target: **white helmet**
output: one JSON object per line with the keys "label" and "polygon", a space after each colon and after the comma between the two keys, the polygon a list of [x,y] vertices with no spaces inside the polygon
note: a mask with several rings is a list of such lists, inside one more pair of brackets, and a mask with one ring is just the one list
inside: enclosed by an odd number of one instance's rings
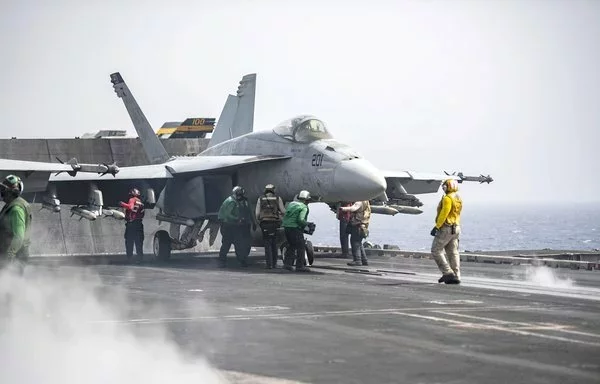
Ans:
{"label": "white helmet", "polygon": [[301,190],[298,195],[298,199],[303,200],[309,200],[311,197],[309,192],[305,190]]}
{"label": "white helmet", "polygon": [[443,182],[442,187],[443,191],[447,194],[447,193],[456,192],[458,191],[458,183],[456,180],[452,179],[448,179]]}
{"label": "white helmet", "polygon": [[234,198],[239,200],[245,197],[245,190],[243,187],[239,186],[235,186],[232,191],[232,195]]}

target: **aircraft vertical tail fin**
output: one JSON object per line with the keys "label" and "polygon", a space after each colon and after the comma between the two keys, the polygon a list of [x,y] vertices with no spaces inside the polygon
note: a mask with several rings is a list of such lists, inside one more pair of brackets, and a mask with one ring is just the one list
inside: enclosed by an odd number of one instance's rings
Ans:
{"label": "aircraft vertical tail fin", "polygon": [[232,95],[228,95],[226,102],[220,115],[208,145],[209,148],[215,145],[231,139],[233,137],[231,129],[234,123],[236,112],[238,108],[238,98]]}
{"label": "aircraft vertical tail fin", "polygon": [[247,74],[240,80],[236,96],[229,95],[218,120],[209,143],[208,148],[221,143],[230,139],[244,135],[253,131],[256,84],[256,74]]}
{"label": "aircraft vertical tail fin", "polygon": [[123,79],[119,72],[110,75],[114,90],[118,97],[122,99],[128,112],[139,137],[147,157],[151,164],[159,164],[168,161],[170,157],[149,123]]}
{"label": "aircraft vertical tail fin", "polygon": [[238,99],[238,107],[235,118],[235,122],[232,128],[232,133],[233,137],[236,137],[244,135],[253,131],[254,114],[255,106],[256,78],[256,74],[248,74],[243,77],[239,84],[236,96]]}

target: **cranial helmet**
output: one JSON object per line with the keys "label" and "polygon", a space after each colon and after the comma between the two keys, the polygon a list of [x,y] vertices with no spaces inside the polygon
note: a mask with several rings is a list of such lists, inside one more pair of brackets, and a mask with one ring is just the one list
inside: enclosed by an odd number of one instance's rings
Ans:
{"label": "cranial helmet", "polygon": [[129,191],[129,195],[133,197],[138,197],[139,199],[140,195],[140,191],[137,188],[133,188]]}
{"label": "cranial helmet", "polygon": [[0,187],[3,191],[7,191],[12,193],[17,196],[23,192],[24,186],[22,180],[17,176],[10,174],[5,177],[0,183]]}
{"label": "cranial helmet", "polygon": [[232,196],[237,199],[242,199],[245,195],[245,191],[243,187],[239,186],[235,186],[232,191]]}
{"label": "cranial helmet", "polygon": [[458,183],[456,180],[452,179],[447,179],[449,180],[445,180],[442,185],[442,188],[445,193],[450,193],[458,191]]}
{"label": "cranial helmet", "polygon": [[309,192],[305,190],[302,190],[298,195],[298,199],[303,200],[309,200],[310,198],[311,197]]}
{"label": "cranial helmet", "polygon": [[272,192],[270,193],[275,193],[275,186],[272,184],[267,184],[265,187],[264,191],[265,193]]}

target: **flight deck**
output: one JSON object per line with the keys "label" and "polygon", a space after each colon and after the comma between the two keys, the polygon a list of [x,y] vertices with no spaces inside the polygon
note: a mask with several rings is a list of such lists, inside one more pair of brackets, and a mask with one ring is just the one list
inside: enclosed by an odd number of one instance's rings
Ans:
{"label": "flight deck", "polygon": [[600,383],[600,273],[595,270],[559,268],[521,264],[462,263],[462,285],[437,284],[438,272],[432,260],[386,256],[371,256],[368,267],[347,267],[346,260],[330,253],[316,253],[312,273],[295,273],[280,269],[265,270],[262,252],[252,252],[250,267],[237,267],[234,255],[230,253],[231,267],[219,270],[215,253],[196,254],[190,253],[173,254],[172,260],[162,263],[150,262],[137,266],[125,264],[123,255],[106,255],[102,257],[33,257],[31,274],[55,271],[78,273],[84,270],[98,274],[106,287],[121,287],[127,292],[130,308],[125,315],[100,319],[96,326],[132,327],[144,331],[162,327],[181,349],[195,356],[201,356],[233,383],[495,383],[517,382],[538,383]]}

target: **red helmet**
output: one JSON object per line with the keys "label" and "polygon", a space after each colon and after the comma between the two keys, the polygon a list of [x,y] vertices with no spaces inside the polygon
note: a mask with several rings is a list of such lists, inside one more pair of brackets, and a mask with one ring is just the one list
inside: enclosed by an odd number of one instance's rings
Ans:
{"label": "red helmet", "polygon": [[132,197],[138,197],[138,199],[141,195],[140,192],[137,188],[133,188],[129,191],[129,195]]}

